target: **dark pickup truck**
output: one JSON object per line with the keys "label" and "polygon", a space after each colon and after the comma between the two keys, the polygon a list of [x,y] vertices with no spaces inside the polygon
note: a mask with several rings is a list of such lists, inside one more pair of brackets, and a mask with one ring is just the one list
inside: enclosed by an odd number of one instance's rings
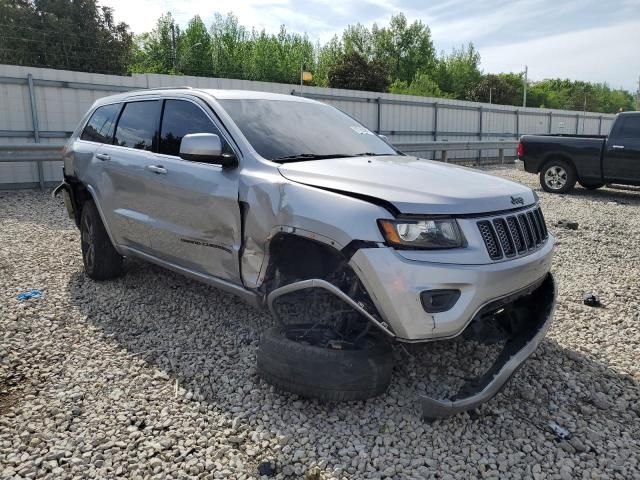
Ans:
{"label": "dark pickup truck", "polygon": [[517,152],[520,160],[524,162],[524,168],[527,172],[539,174],[541,187],[546,191],[553,193],[567,193],[574,187],[576,182],[588,189],[596,189],[608,184],[640,185],[640,112],[624,112],[617,115],[608,136],[592,135],[525,135],[521,137]]}

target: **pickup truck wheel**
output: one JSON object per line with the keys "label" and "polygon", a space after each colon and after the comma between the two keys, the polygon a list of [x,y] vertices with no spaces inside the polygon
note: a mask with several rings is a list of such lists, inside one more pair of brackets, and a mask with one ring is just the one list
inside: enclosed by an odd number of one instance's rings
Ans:
{"label": "pickup truck wheel", "polygon": [[602,183],[591,183],[580,181],[577,182],[584,188],[589,190],[593,190],[598,189],[604,186],[606,184]]}
{"label": "pickup truck wheel", "polygon": [[117,253],[111,242],[95,205],[93,201],[87,201],[82,208],[80,224],[81,242],[81,247],[85,271],[89,277],[95,280],[104,280],[114,278],[120,275],[122,270],[123,257]]}
{"label": "pickup truck wheel", "polygon": [[279,389],[310,398],[314,398],[324,401],[351,401],[368,399],[384,393],[390,384],[393,364],[391,348],[389,342],[376,336],[367,336],[358,349],[335,349],[316,346],[306,342],[290,339],[298,326],[273,327],[262,334],[257,354],[257,366],[259,375],[267,382]]}
{"label": "pickup truck wheel", "polygon": [[540,172],[540,184],[545,191],[552,193],[567,193],[574,187],[577,179],[574,167],[568,162],[559,159],[557,160],[551,160],[544,165]]}

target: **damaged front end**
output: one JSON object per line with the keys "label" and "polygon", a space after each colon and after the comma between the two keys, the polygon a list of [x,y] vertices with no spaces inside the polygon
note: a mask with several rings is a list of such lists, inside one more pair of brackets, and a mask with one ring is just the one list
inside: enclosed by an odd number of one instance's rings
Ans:
{"label": "damaged front end", "polygon": [[498,393],[513,374],[536,349],[544,337],[550,325],[556,303],[557,287],[552,274],[548,273],[544,279],[526,290],[491,303],[479,311],[462,335],[464,339],[481,343],[502,343],[502,348],[487,371],[480,376],[466,382],[457,392],[446,399],[437,399],[421,394],[420,399],[423,417],[431,419],[445,417],[474,409],[491,399]]}
{"label": "damaged front end", "polygon": [[[525,289],[491,302],[479,310],[465,329],[456,339],[442,342],[468,342],[500,348],[487,370],[470,380],[466,376],[464,384],[453,394],[442,398],[417,392],[423,417],[430,419],[440,418],[475,409],[496,395],[512,375],[535,350],[543,338],[550,324],[555,306],[556,288],[553,276],[549,273],[544,277]],[[401,344],[402,340],[397,338],[390,326],[382,320],[372,304],[351,293],[360,289],[356,288],[351,292],[343,285],[339,289],[330,279],[313,278],[294,281],[271,291],[267,298],[268,306],[274,318],[286,327],[289,318],[295,319],[290,327],[297,340],[332,349],[345,349],[356,348],[359,341],[369,335],[377,335],[381,338]],[[300,318],[314,318],[315,322],[301,326]],[[296,305],[303,309],[290,314]],[[437,345],[441,342],[414,345]],[[316,308],[312,306],[314,302],[320,302]]]}

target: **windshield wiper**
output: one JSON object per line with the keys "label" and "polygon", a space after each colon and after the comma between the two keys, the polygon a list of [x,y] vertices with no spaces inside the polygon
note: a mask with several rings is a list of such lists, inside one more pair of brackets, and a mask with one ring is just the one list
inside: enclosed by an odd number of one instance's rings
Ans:
{"label": "windshield wiper", "polygon": [[351,156],[391,156],[396,154],[390,153],[381,153],[367,152],[363,152],[361,153],[354,154]]}
{"label": "windshield wiper", "polygon": [[289,155],[272,159],[272,161],[280,163],[285,163],[299,161],[304,161],[317,160],[339,158],[351,157],[354,155],[348,154],[325,154],[303,153],[298,154]]}
{"label": "windshield wiper", "polygon": [[361,152],[363,153],[349,154],[323,154],[303,153],[285,156],[272,159],[272,161],[280,163],[285,163],[301,161],[306,161],[327,159],[342,158],[365,156],[381,156],[394,155],[390,153],[379,154],[371,152]]}

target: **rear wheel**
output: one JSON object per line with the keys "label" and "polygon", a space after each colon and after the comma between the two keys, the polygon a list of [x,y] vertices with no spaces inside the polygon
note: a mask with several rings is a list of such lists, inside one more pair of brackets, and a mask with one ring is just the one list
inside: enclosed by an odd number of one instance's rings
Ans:
{"label": "rear wheel", "polygon": [[542,168],[540,172],[540,184],[545,191],[552,193],[567,193],[574,187],[577,179],[575,169],[569,162],[559,159],[554,159],[547,162]]}
{"label": "rear wheel", "polygon": [[581,181],[579,179],[578,183],[584,188],[589,190],[593,190],[598,189],[604,186],[605,185],[604,183],[592,182],[593,183]]}
{"label": "rear wheel", "polygon": [[95,280],[104,280],[114,278],[120,275],[122,271],[123,257],[117,253],[111,242],[97,209],[93,201],[89,200],[84,205],[82,209],[80,223],[81,245],[83,260],[85,271],[89,277]]}

